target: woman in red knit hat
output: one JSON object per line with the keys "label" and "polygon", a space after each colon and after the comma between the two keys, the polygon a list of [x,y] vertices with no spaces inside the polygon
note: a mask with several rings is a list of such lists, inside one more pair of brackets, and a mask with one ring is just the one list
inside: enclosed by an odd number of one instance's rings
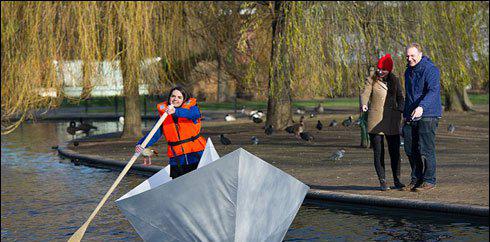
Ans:
{"label": "woman in red knit hat", "polygon": [[401,84],[398,78],[392,73],[393,67],[393,61],[390,54],[387,54],[378,60],[378,69],[369,76],[366,80],[364,89],[361,95],[361,107],[362,112],[368,112],[367,128],[374,154],[374,164],[377,175],[380,182],[380,188],[383,192],[389,189],[385,176],[384,153],[384,139],[386,138],[388,145],[395,188],[400,189],[406,186],[400,180],[400,131],[401,117],[404,107],[404,99]]}

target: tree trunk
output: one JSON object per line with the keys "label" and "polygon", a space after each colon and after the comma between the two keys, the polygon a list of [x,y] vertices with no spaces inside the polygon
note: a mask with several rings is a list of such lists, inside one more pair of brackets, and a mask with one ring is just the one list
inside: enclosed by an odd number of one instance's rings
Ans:
{"label": "tree trunk", "polygon": [[124,112],[124,121],[123,132],[120,138],[135,138],[133,139],[141,138],[142,134],[141,125],[141,120],[139,100],[139,85],[137,80],[131,80],[132,75],[130,75],[128,65],[136,65],[136,68],[140,68],[137,61],[132,61],[127,59],[126,51],[122,51],[121,60],[120,64],[123,80],[123,88],[125,101],[124,103],[125,107]]}
{"label": "tree trunk", "polygon": [[93,87],[91,81],[91,77],[93,73],[93,72],[91,69],[91,64],[84,61],[82,63],[82,86],[81,99],[89,99],[91,96],[91,92]]}
{"label": "tree trunk", "polygon": [[444,93],[445,97],[445,111],[463,111],[463,109],[459,100],[459,98],[455,90],[450,90],[452,91],[447,91]]}
{"label": "tree trunk", "polygon": [[467,91],[465,88],[462,88],[457,91],[457,92],[460,99],[463,110],[468,111],[472,111],[473,109],[473,105],[469,98]]}
{"label": "tree trunk", "polygon": [[469,99],[467,92],[464,88],[457,88],[450,91],[446,91],[444,95],[445,95],[445,111],[459,111],[457,112],[465,111],[469,111],[473,110],[472,107],[473,106],[470,100]]}
{"label": "tree trunk", "polygon": [[217,98],[217,102],[220,103],[228,100],[226,93],[227,87],[227,80],[224,80],[223,75],[223,59],[221,54],[218,49],[217,52]]}
{"label": "tree trunk", "polygon": [[[221,103],[222,102],[227,102],[234,101],[232,100],[235,94],[235,90],[234,86],[230,81],[231,76],[228,74],[225,61],[224,56],[219,50],[221,48],[217,48],[217,57],[216,55],[217,61],[217,102]],[[222,48],[226,48],[222,45],[220,45],[216,47],[223,46]]]}
{"label": "tree trunk", "polygon": [[275,1],[274,4],[272,27],[272,37],[271,60],[272,69],[269,73],[268,98],[267,116],[266,125],[272,125],[276,129],[283,129],[288,125],[288,121],[292,119],[291,106],[291,89],[290,85],[291,79],[291,61],[287,50],[286,37],[286,21],[285,17],[286,8],[289,8],[290,2]]}

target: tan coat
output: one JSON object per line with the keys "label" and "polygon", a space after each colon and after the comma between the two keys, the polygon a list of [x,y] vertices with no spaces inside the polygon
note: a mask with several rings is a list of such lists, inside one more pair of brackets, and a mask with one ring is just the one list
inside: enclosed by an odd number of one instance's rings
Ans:
{"label": "tan coat", "polygon": [[[400,133],[401,118],[404,107],[404,99],[401,84],[398,78],[394,74],[391,73],[383,80],[372,81],[377,77],[372,75],[366,79],[365,87],[361,95],[361,105],[368,105],[368,126],[367,124],[368,133],[375,134],[396,135]],[[396,85],[396,94],[393,94],[392,88]]]}

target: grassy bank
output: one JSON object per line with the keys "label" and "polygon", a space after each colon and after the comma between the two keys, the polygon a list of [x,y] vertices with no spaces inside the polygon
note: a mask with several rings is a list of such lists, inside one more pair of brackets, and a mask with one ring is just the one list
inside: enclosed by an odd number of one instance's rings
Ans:
{"label": "grassy bank", "polygon": [[[292,102],[294,107],[308,108],[312,108],[316,106],[321,102],[324,107],[349,108],[357,108],[359,104],[359,100],[358,96],[353,98],[339,98],[316,100],[297,100]],[[237,104],[237,108],[241,109],[243,105],[249,109],[263,109],[263,110],[267,108],[267,101],[248,101],[240,100]],[[234,103],[211,103],[201,102],[200,107],[204,110],[234,109]],[[469,94],[469,98],[474,105],[480,105],[489,103],[489,94]],[[444,104],[445,99],[442,95],[442,103]]]}
{"label": "grassy bank", "polygon": [[[106,98],[94,98],[77,102],[64,100],[61,106],[62,108],[77,107],[87,107],[87,111],[91,113],[104,112],[115,112],[117,104],[117,109],[120,113],[124,108],[124,100],[120,97],[116,98],[112,97]],[[359,99],[355,97],[353,98],[339,98],[316,100],[299,100],[293,101],[293,107],[312,108],[316,106],[321,102],[324,107],[330,108],[334,107],[339,108],[357,108]],[[210,102],[199,102],[199,105],[202,110],[232,110],[236,107],[238,109],[242,109],[242,107],[246,107],[248,109],[254,109],[267,110],[267,101],[252,101],[242,100],[238,99],[236,104],[233,102],[220,103]],[[156,103],[161,102],[157,97],[152,98],[141,96],[140,101],[142,110],[144,110],[145,104],[146,102],[146,108],[148,114],[154,111]],[[473,104],[477,105],[488,104],[489,102],[489,94],[469,94],[469,97]],[[444,96],[442,96],[442,103],[444,103]]]}

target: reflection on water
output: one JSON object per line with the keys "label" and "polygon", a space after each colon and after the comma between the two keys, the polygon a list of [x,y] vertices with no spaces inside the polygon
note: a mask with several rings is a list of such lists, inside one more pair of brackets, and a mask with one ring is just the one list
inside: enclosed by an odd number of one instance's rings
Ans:
{"label": "reflection on water", "polygon": [[[43,123],[23,125],[13,133],[2,137],[1,150],[1,227],[2,241],[40,241],[65,241],[85,221],[117,177],[118,173],[103,169],[95,169],[83,166],[75,166],[67,160],[62,160],[51,147],[57,145],[64,140],[71,139],[71,135],[65,133],[67,124]],[[138,235],[131,230],[129,224],[115,206],[113,201],[145,179],[141,177],[130,175],[124,179],[93,221],[86,238],[90,241],[101,241],[113,239],[139,240]]]}
{"label": "reflection on water", "polygon": [[479,217],[467,217],[429,212],[416,212],[412,210],[374,207],[335,203],[323,204],[313,201],[307,201],[301,208],[286,236],[284,241],[459,241],[463,240],[470,241],[489,241],[488,219]]}
{"label": "reflection on water", "polygon": [[[94,121],[92,122],[87,122],[98,128],[94,130],[92,129],[89,134],[94,135],[102,134],[110,132],[122,132],[123,128],[123,124],[115,121],[114,122],[102,121]],[[72,140],[73,136],[67,133],[66,128],[70,125],[67,121],[62,123],[57,123],[55,126],[54,123],[41,123],[43,124],[50,124],[54,126],[56,131],[55,133],[60,139],[65,140]],[[152,127],[157,121],[142,120],[142,128],[146,130],[147,129]],[[82,133],[78,134],[78,133],[73,138],[79,138],[86,137],[86,134]],[[77,126],[79,125],[79,122],[76,122]]]}
{"label": "reflection on water", "polygon": [[[45,123],[25,124],[11,134],[2,137],[1,150],[1,241],[66,241],[70,236],[88,217],[120,173],[107,170],[75,165],[58,157],[56,151],[50,148],[73,137],[65,132],[69,122],[61,123]],[[333,204],[326,206],[310,205],[303,205],[285,237],[285,241],[364,241],[368,240],[395,241],[437,241],[441,240],[458,241],[488,241],[489,233],[487,220],[475,218],[463,218],[426,212],[416,213],[412,211],[383,208],[373,208],[356,205]],[[135,175],[126,175],[112,195],[92,222],[84,237],[84,241],[109,241],[113,240],[134,241],[142,241],[113,202],[146,178]],[[98,128],[93,134],[98,134],[117,131],[123,127],[116,122],[92,122]],[[152,125],[154,121],[150,121],[145,125]]]}

